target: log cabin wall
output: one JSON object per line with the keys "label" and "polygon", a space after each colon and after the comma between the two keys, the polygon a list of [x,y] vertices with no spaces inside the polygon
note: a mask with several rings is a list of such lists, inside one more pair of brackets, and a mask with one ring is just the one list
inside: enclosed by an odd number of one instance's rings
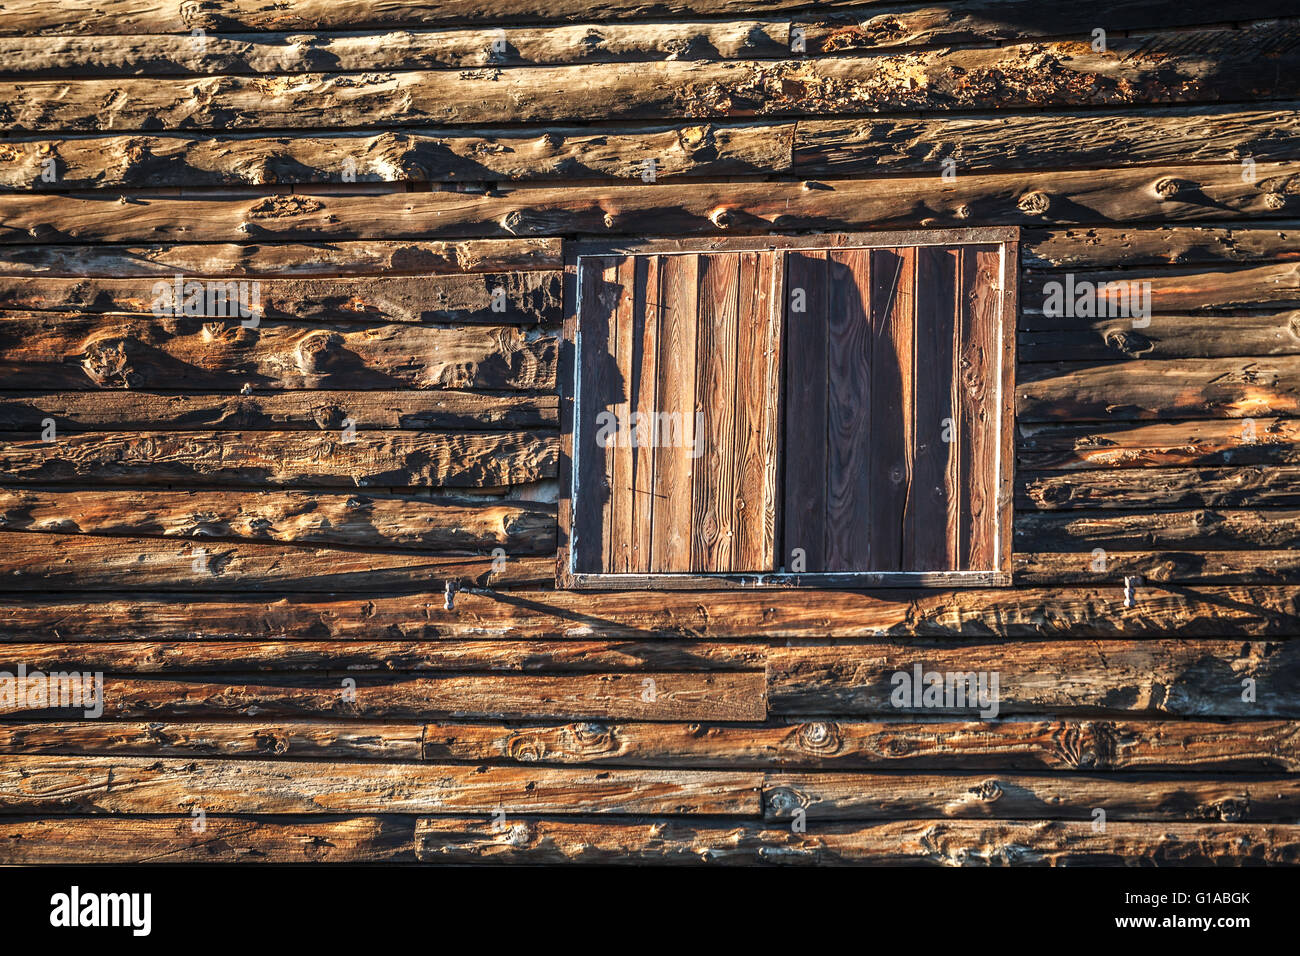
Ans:
{"label": "log cabin wall", "polygon": [[[104,716],[94,720],[10,689],[0,722],[0,861],[1125,862],[1300,862],[1300,392],[1300,121],[1300,24],[1293,3],[1132,0],[1046,5],[1028,0],[877,3],[708,0],[402,4],[14,0],[0,15],[0,362],[0,670],[103,672]],[[1013,225],[1022,228],[1012,588],[571,592],[555,588],[561,274],[566,239],[679,238]],[[915,668],[1000,676],[998,716],[891,706],[891,675]],[[1065,280],[1150,282],[1150,323],[1045,314],[1045,286]],[[262,318],[153,313],[175,281],[257,282]],[[446,610],[445,580],[463,585]]]}

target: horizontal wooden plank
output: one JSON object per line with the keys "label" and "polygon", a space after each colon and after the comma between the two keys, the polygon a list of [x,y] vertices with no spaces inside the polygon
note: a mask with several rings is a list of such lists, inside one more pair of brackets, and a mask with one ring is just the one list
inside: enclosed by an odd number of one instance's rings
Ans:
{"label": "horizontal wooden plank", "polygon": [[771,822],[800,818],[809,821],[836,820],[895,820],[947,818],[986,818],[1016,820],[1092,820],[1097,809],[1104,811],[1106,823],[1123,820],[1219,821],[1232,823],[1294,820],[1300,807],[1300,779],[1275,776],[1252,776],[1226,779],[1171,775],[1102,776],[1076,773],[1041,775],[917,775],[838,773],[765,774],[763,785],[764,817]]}
{"label": "horizontal wooden plank", "polygon": [[[1048,511],[1018,514],[1015,521],[1014,533],[1017,550],[1062,551],[1083,550],[1087,547],[1102,547],[1109,550],[1143,550],[1153,548],[1225,550],[1230,549],[1300,549],[1300,509],[1198,509],[1189,511],[1121,513],[1113,512]],[[1293,492],[1300,495],[1299,486]]]}
{"label": "horizontal wooden plank", "polygon": [[[840,720],[758,726],[628,723],[509,725],[475,723],[430,723],[425,727],[424,754],[428,760],[481,760],[647,766],[920,770],[1075,770],[1300,771],[1300,753],[1296,749],[1300,722],[1247,722],[1014,720],[922,723],[893,718],[878,722]],[[21,740],[33,747],[82,747],[85,753],[111,749],[134,753],[115,740],[110,743],[65,742],[63,731],[44,732],[41,725],[30,725]]]}
{"label": "horizontal wooden plank", "polygon": [[422,758],[423,723],[316,721],[283,722],[247,721],[190,722],[186,723],[101,721],[80,720],[66,722],[0,723],[0,753],[20,753],[253,757],[296,757],[325,759],[414,761]]}
{"label": "horizontal wooden plank", "polygon": [[[228,0],[219,7],[183,11],[164,6],[144,8],[127,0],[69,0],[54,10],[38,0],[10,0],[3,32],[7,35],[109,35],[123,33],[188,33],[192,28],[229,32],[236,31],[387,28],[456,24],[508,25],[512,23],[614,21],[649,17],[678,18],[689,16],[748,16],[802,10],[811,5],[805,0],[598,0],[507,0],[446,0],[435,5],[375,2],[342,5],[324,0],[294,0],[289,8],[276,0]],[[880,2],[876,0],[826,0],[817,6],[829,9],[852,8]]]}
{"label": "horizontal wooden plank", "polygon": [[1300,505],[1300,468],[1284,466],[1248,466],[1231,468],[1150,469],[1146,468],[1122,469],[1100,472],[1030,473],[1017,476],[1016,509],[1123,509],[1197,507],[1214,508],[1258,507],[1286,507]]}
{"label": "horizontal wooden plank", "polygon": [[[1186,315],[1155,314],[1139,329],[1126,318],[1053,320],[1043,323],[1054,327],[1020,332],[1018,336],[1017,355],[1021,362],[1108,361],[1124,358],[1166,359],[1290,355],[1300,354],[1300,309],[1279,312],[1261,311],[1240,314]],[[1029,326],[1037,324],[1032,317],[1027,317]]]}
{"label": "horizontal wooden plank", "polygon": [[1229,418],[1265,418],[1300,415],[1300,356],[1280,356],[1265,358],[1165,359],[1122,359],[1098,364],[1094,361],[1021,364],[1017,370],[1016,405],[1018,421],[1131,420]]}
{"label": "horizontal wooden plank", "polygon": [[446,611],[443,593],[335,597],[287,593],[274,600],[195,594],[140,595],[107,599],[103,594],[0,596],[0,641],[224,640],[295,640],[582,639],[677,637],[730,641],[752,638],[778,640],[876,635],[980,637],[1047,637],[1300,635],[1300,587],[1143,587],[1141,602],[1126,608],[1121,580],[1080,587],[850,591],[803,589],[793,592],[742,590],[696,593],[527,591],[505,593],[468,590],[457,595],[454,610]]}
{"label": "horizontal wooden plank", "polygon": [[1182,717],[1294,718],[1300,714],[1300,641],[1253,642],[1161,639],[1097,642],[1069,641],[1002,643],[917,642],[829,643],[774,646],[768,650],[769,702],[773,714],[932,714],[939,717],[973,716],[983,705],[972,702],[967,707],[916,707],[924,687],[912,685],[916,667],[924,673],[982,675],[990,689],[995,675],[998,681],[997,716],[1041,712],[1080,714],[1171,715]]}
{"label": "horizontal wooden plank", "polygon": [[303,487],[496,487],[556,476],[559,436],[544,431],[451,432],[400,432],[358,431],[351,442],[332,432],[247,432],[173,431],[136,433],[102,432],[65,435],[48,444],[29,433],[0,432],[0,459],[5,483],[92,482],[99,484],[160,484],[197,480],[221,485]]}
{"label": "horizontal wooden plank", "polygon": [[1295,32],[1295,26],[1268,24],[1242,27],[1242,34],[1273,45],[1268,57],[1242,58],[1241,36],[1234,50],[1197,49],[1195,44],[1170,45],[1168,35],[1111,37],[1103,54],[1074,39],[988,48],[911,51],[890,56],[714,61],[669,60],[637,63],[441,70],[389,70],[349,74],[315,73],[257,76],[91,78],[69,85],[63,79],[0,80],[0,104],[13,131],[125,132],[188,129],[250,130],[523,122],[576,122],[594,116],[608,120],[857,114],[890,111],[949,111],[1041,106],[1073,107],[1144,103],[1211,103],[1250,100],[1263,88],[1278,100],[1300,94],[1294,70],[1300,54],[1277,39],[1279,31]]}
{"label": "horizontal wooden plank", "polygon": [[[1090,168],[1193,162],[1222,162],[1225,158],[1251,156],[1256,162],[1293,159],[1300,155],[1300,122],[1294,110],[1253,109],[1234,106],[1177,109],[1033,113],[989,117],[808,119],[799,121],[794,142],[794,169],[802,176],[823,176],[943,173],[945,160],[953,160],[956,175],[1011,169]],[[26,165],[26,182],[35,189],[40,167],[34,156]],[[1039,261],[1032,251],[1026,261]],[[60,156],[65,151],[61,142],[56,148]]]}
{"label": "horizontal wooden plank", "polygon": [[[1110,314],[1128,318],[1134,314],[1134,293],[1148,311],[1179,313],[1213,309],[1294,308],[1300,305],[1300,263],[1287,261],[1208,272],[1205,267],[1070,273],[1066,275],[1039,272],[1023,277],[1021,287],[1022,311],[1030,328],[1073,326],[1078,319],[1052,317],[1052,309],[1058,316],[1092,307],[1094,315]],[[1100,290],[1106,287],[1118,287],[1105,298]],[[1145,321],[1146,312],[1138,312],[1138,322]]]}
{"label": "horizontal wooden plank", "polygon": [[553,334],[507,326],[454,328],[395,324],[365,326],[264,320],[249,327],[240,318],[214,319],[110,313],[101,315],[27,312],[0,315],[0,369],[6,389],[177,388],[215,390],[322,388],[460,388],[553,390],[558,346]]}
{"label": "horizontal wooden plank", "polygon": [[1283,419],[1074,424],[1023,424],[1019,426],[1018,461],[1025,469],[1083,470],[1105,468],[1225,466],[1263,464],[1300,464],[1300,429],[1294,421]]}
{"label": "horizontal wooden plank", "polygon": [[1093,548],[1082,553],[1058,553],[1052,552],[1018,553],[1013,556],[1014,580],[1020,584],[1085,583],[1101,577],[1112,579],[1133,575],[1152,582],[1243,584],[1300,582],[1300,550],[1117,550]]}
{"label": "horizontal wooden plank", "polygon": [[487,555],[434,555],[404,551],[348,550],[311,546],[204,540],[195,540],[0,531],[0,590],[64,589],[135,590],[243,590],[364,591],[407,588],[424,589],[446,579],[479,586],[502,587],[548,584],[554,580],[554,557],[511,556],[501,561]]}
{"label": "horizontal wooden plank", "polygon": [[82,192],[40,196],[0,194],[0,244],[67,242],[226,242],[241,235],[257,240],[420,239],[557,235],[642,236],[647,234],[710,235],[784,231],[1163,221],[1169,223],[1295,215],[1297,202],[1288,185],[1300,169],[1293,163],[1259,163],[1256,182],[1244,182],[1239,164],[968,175],[939,190],[929,178],[832,180],[811,184],[772,182],[627,184],[612,198],[608,185],[503,185],[488,193],[395,191],[397,187],[371,186],[380,192],[338,193],[304,187],[292,195],[253,189],[191,195],[160,191],[133,192],[130,203],[105,203],[102,193]]}
{"label": "horizontal wooden plank", "polygon": [[[1123,266],[1137,266],[1247,263],[1300,258],[1300,235],[1291,224],[1280,223],[1273,227],[1170,227],[1112,228],[1104,227],[1025,230],[1021,246],[1023,263],[1030,272],[1039,269],[1100,269]],[[1201,132],[1213,136],[1213,129]]]}
{"label": "horizontal wooden plank", "polygon": [[0,817],[0,863],[11,865],[87,863],[306,863],[413,862],[414,818],[397,815],[381,816],[282,818],[260,819],[212,816],[205,819],[203,830],[195,832],[195,818],[188,813],[180,817],[159,816],[109,819],[47,815],[38,818]]}
{"label": "horizontal wooden plank", "polygon": [[575,768],[321,762],[290,762],[25,755],[8,759],[0,770],[0,814],[56,814],[189,813],[198,808],[209,814],[418,813],[489,813],[658,814],[760,817],[762,774],[742,771],[594,770]]}
{"label": "horizontal wooden plank", "polygon": [[[540,272],[459,274],[431,274],[399,277],[256,279],[256,286],[229,287],[246,296],[261,318],[333,322],[354,320],[376,322],[423,323],[527,324],[559,321],[562,309],[559,271]],[[224,280],[177,274],[171,280],[28,277],[0,276],[0,309],[97,313],[128,312],[170,316],[175,302],[180,301],[187,317],[231,315],[226,311],[209,311],[215,303],[204,289]],[[202,283],[194,295],[188,291],[192,282]]]}
{"label": "horizontal wooden plank", "polygon": [[489,550],[503,548],[505,557],[554,553],[556,532],[555,504],[545,502],[436,500],[412,495],[379,495],[277,491],[228,491],[124,490],[105,488],[59,490],[24,488],[0,488],[0,527],[5,530],[87,534],[247,540],[293,544],[321,544],[433,550]]}
{"label": "horizontal wooden plank", "polygon": [[56,434],[78,431],[104,431],[221,428],[283,430],[342,429],[348,419],[357,430],[409,429],[420,430],[558,427],[558,396],[551,394],[513,392],[494,394],[446,389],[429,390],[287,391],[251,394],[150,392],[131,390],[11,392],[0,390],[0,430],[44,432],[47,418],[53,420]]}
{"label": "horizontal wooden plank", "polygon": [[669,820],[625,823],[526,819],[495,829],[492,820],[420,819],[417,830],[417,855],[423,863],[554,863],[690,865],[829,865],[840,864],[970,866],[1007,865],[1232,865],[1300,862],[1300,825],[1119,822],[1096,834],[1089,823],[1054,821],[1004,823],[929,820],[867,824],[827,823],[797,834],[788,827],[765,829],[760,824],[697,825]]}
{"label": "horizontal wooden plank", "polygon": [[174,279],[175,274],[252,278],[307,276],[382,276],[548,270],[562,265],[560,239],[524,238],[456,241],[253,242],[233,243],[122,245],[100,244],[89,247],[38,245],[0,250],[0,274],[8,276],[59,276],[82,279],[148,277]]}
{"label": "horizontal wooden plank", "polygon": [[[321,131],[299,136],[164,134],[9,139],[0,145],[0,189],[22,190],[186,187],[308,183],[443,182],[525,181],[604,178],[662,181],[686,177],[713,177],[790,172],[794,122],[688,123],[678,125],[586,127],[549,126],[543,133],[535,129],[410,129],[362,132]],[[54,159],[57,179],[41,178]]]}
{"label": "horizontal wooden plank", "polygon": [[466,29],[411,30],[398,32],[294,33],[275,32],[215,34],[196,41],[193,35],[157,35],[69,36],[51,42],[51,38],[16,37],[0,39],[0,75],[61,77],[268,74],[438,69],[688,59],[727,59],[789,56],[789,21],[741,19],[722,21],[587,24]]}
{"label": "horizontal wooden plank", "polygon": [[745,670],[762,669],[766,657],[763,645],[755,644],[660,640],[615,642],[571,640],[548,641],[472,640],[404,641],[206,641],[160,641],[92,642],[0,643],[0,663],[12,675],[21,663],[31,670],[154,674],[341,671],[356,672],[432,671],[555,672]]}
{"label": "horizontal wooden plank", "polygon": [[[761,671],[677,672],[607,672],[587,674],[507,674],[491,673],[388,677],[366,675],[327,677],[282,677],[274,676],[170,679],[162,677],[104,675],[102,687],[104,715],[112,718],[239,717],[302,717],[410,718],[474,716],[509,718],[624,718],[675,721],[706,720],[762,720],[766,715],[766,686]],[[27,689],[33,678],[15,679],[14,700],[0,699],[0,716],[67,716],[67,712],[45,706],[44,698]]]}
{"label": "horizontal wooden plank", "polygon": [[403,760],[533,763],[675,768],[685,767],[924,771],[929,770],[1175,771],[1191,773],[1300,772],[1300,721],[1197,721],[1013,720],[954,722],[920,722],[892,719],[880,722],[834,721],[766,725],[623,722],[545,723],[442,721],[425,724],[371,723],[342,721],[216,722],[49,721],[0,723],[0,753],[84,755]]}

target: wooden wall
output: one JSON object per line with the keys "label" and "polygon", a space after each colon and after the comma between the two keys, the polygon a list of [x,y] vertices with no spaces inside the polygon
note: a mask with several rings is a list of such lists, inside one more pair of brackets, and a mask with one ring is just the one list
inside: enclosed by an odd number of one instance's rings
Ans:
{"label": "wooden wall", "polygon": [[[0,861],[392,861],[1122,863],[1300,863],[1300,232],[1300,25],[1293,4],[1258,0],[1224,23],[1225,5],[1194,0],[847,2],[700,0],[410,3],[14,1],[0,19],[0,669],[103,671],[104,718],[12,706],[0,716]],[[564,238],[689,237],[1008,224],[1022,227],[1014,588],[960,591],[573,593],[554,590],[559,278]],[[891,708],[889,674],[914,666],[1001,674],[997,719]],[[259,280],[265,316],[255,329],[230,319],[152,316],[153,285],[175,277]],[[1043,284],[1065,276],[1151,282],[1151,324],[1044,316]],[[1126,607],[1122,577],[1146,577]],[[466,585],[446,611],[445,579]]]}

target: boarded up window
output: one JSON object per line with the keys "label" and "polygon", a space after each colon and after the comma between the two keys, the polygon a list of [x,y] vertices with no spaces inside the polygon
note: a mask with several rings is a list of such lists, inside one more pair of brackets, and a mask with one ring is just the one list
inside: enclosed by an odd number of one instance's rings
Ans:
{"label": "boarded up window", "polygon": [[921,234],[885,244],[886,237],[749,242],[750,247],[693,252],[648,247],[618,254],[578,254],[570,269],[574,306],[569,322],[571,388],[566,388],[566,445],[572,466],[560,516],[569,538],[561,556],[561,582],[618,586],[718,583],[714,576],[750,583],[882,584],[1005,583],[1009,572],[1011,339],[1016,245],[1008,229],[928,243]]}

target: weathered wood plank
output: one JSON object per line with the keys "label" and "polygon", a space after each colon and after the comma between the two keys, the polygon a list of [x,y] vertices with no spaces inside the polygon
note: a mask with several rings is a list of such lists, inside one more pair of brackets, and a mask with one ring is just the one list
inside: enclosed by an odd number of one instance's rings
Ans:
{"label": "weathered wood plank", "polygon": [[[736,442],[737,362],[740,255],[725,253],[699,256],[699,291],[694,405],[703,433],[695,436],[702,450],[701,457],[684,465],[692,473],[690,561],[685,569],[707,573],[756,569],[737,564],[736,542],[737,532],[736,496],[737,448]],[[740,516],[761,520],[761,516],[742,512]]]}
{"label": "weathered wood plank", "polygon": [[[508,725],[480,723],[430,723],[425,727],[424,756],[431,760],[481,760],[647,766],[902,770],[907,771],[944,770],[1235,771],[1300,772],[1300,722],[1262,721],[1243,722],[1022,720],[916,723],[892,718],[881,722],[842,720],[758,726],[629,723]],[[116,740],[65,742],[65,731],[25,724],[20,741],[34,748],[137,751]],[[4,725],[0,725],[0,748],[4,745]]]}
{"label": "weathered wood plank", "polygon": [[[262,675],[245,679],[192,677],[185,679],[104,675],[102,700],[105,715],[112,718],[162,718],[219,716],[409,718],[473,716],[515,718],[689,720],[760,720],[766,717],[766,688],[762,671],[718,672],[605,672],[594,674],[497,674],[380,677],[367,675],[327,677],[279,677]],[[18,686],[14,701],[0,701],[0,713],[7,717],[66,714],[40,705],[42,699]]]}
{"label": "weathered wood plank", "polygon": [[550,672],[598,673],[604,671],[725,671],[761,669],[766,654],[763,645],[666,640],[609,642],[576,640],[543,641],[477,640],[399,641],[208,641],[122,642],[0,644],[0,661],[13,674],[18,665],[45,672],[70,670],[141,674],[344,671],[353,672],[433,671]]}
{"label": "weathered wood plank", "polygon": [[1017,820],[1092,820],[1096,809],[1103,809],[1107,823],[1123,820],[1173,820],[1236,823],[1293,820],[1300,805],[1300,779],[1274,776],[1251,776],[1226,779],[1170,775],[1101,776],[1077,773],[1042,775],[923,775],[815,773],[773,773],[765,775],[763,786],[764,818],[769,821],[809,820],[896,820],[968,817]]}
{"label": "weathered wood plank", "polygon": [[1300,356],[1281,356],[1270,358],[1120,360],[1098,365],[1094,362],[1064,362],[1021,365],[1017,373],[1016,400],[1018,421],[1151,420],[1222,418],[1269,418],[1300,415]]}
{"label": "weathered wood plank", "polygon": [[742,771],[592,770],[577,768],[397,764],[324,761],[167,760],[150,757],[77,757],[24,755],[6,760],[0,770],[0,814],[168,814],[202,809],[206,814],[477,813],[663,814],[758,817],[761,813],[762,774]]}
{"label": "weathered wood plank", "polygon": [[[1288,223],[1272,227],[1188,227],[1154,226],[1135,228],[1078,228],[1025,230],[1023,247],[1024,264],[1030,269],[1098,269],[1122,266],[1139,266],[1246,263],[1300,258],[1300,235]],[[1204,135],[1213,135],[1213,130],[1206,130]]]}
{"label": "weathered wood plank", "polygon": [[180,817],[129,817],[109,819],[82,817],[0,818],[0,861],[7,865],[90,863],[338,863],[413,862],[413,835],[416,821],[408,816],[274,818],[208,817],[201,832],[195,832],[195,818],[188,814]]}
{"label": "weathered wood plank", "polygon": [[[268,77],[233,76],[84,79],[69,87],[65,80],[31,79],[0,81],[0,106],[14,131],[95,132],[192,129],[246,130],[521,122],[572,122],[595,116],[607,120],[856,114],[887,111],[950,111],[1043,106],[1070,107],[1146,103],[1206,103],[1250,100],[1263,87],[1276,99],[1300,95],[1294,69],[1300,54],[1282,43],[1265,56],[1243,58],[1240,50],[1197,50],[1194,43],[1178,48],[1160,34],[1110,39],[1103,54],[1078,41],[1054,41],[978,49],[947,49],[871,57],[716,61],[672,60],[627,64],[520,67],[454,71],[388,70],[358,74],[307,73]],[[1277,43],[1278,24],[1243,27],[1241,32],[1261,43]]]}
{"label": "weathered wood plank", "polygon": [[[277,0],[227,0],[217,8],[184,9],[161,6],[143,8],[126,0],[71,0],[54,10],[38,0],[10,0],[3,30],[6,35],[91,35],[123,33],[189,33],[193,28],[222,32],[278,30],[401,28],[425,25],[482,24],[493,26],[542,21],[559,22],[613,21],[651,17],[678,18],[689,16],[750,16],[805,9],[807,0],[597,0],[508,0],[447,0],[436,5],[415,4],[393,0],[379,0],[341,5],[324,0],[294,0],[288,5]],[[827,0],[818,6],[831,9],[860,7],[880,0]]]}
{"label": "weathered wood plank", "polygon": [[66,722],[0,723],[0,752],[24,754],[76,754],[253,757],[301,757],[324,759],[416,761],[421,759],[424,725],[416,723],[304,722],[227,721],[200,723],[78,721]]}
{"label": "weathered wood plank", "polygon": [[47,419],[53,419],[57,435],[71,431],[200,429],[211,428],[286,430],[342,429],[346,420],[358,430],[406,429],[419,430],[558,427],[558,399],[555,395],[520,393],[493,394],[453,390],[293,391],[255,394],[148,392],[132,390],[52,392],[0,392],[0,430],[42,432]]}
{"label": "weathered wood plank", "polygon": [[695,826],[670,820],[618,823],[518,819],[498,831],[490,820],[420,819],[417,830],[417,855],[422,862],[473,863],[543,863],[729,865],[828,865],[841,864],[971,866],[1004,865],[1238,865],[1300,862],[1300,827],[1288,825],[1119,822],[1096,834],[1088,822],[997,823],[928,820],[869,824],[829,823],[802,834],[783,828],[764,829],[761,825]]}
{"label": "weathered wood plank", "polygon": [[[1293,159],[1300,155],[1300,122],[1294,110],[1251,109],[1233,106],[1158,110],[1133,109],[1063,113],[1032,113],[989,117],[808,119],[798,122],[794,143],[794,170],[801,176],[822,176],[912,174],[926,170],[938,176],[946,159],[955,161],[957,175],[1012,169],[1091,168],[1190,162],[1221,162],[1225,159],[1249,156],[1257,162]],[[1050,250],[1027,258],[1030,263],[1051,258]],[[29,161],[28,170],[41,167]],[[1112,7],[1106,9],[1108,23]]]}
{"label": "weathered wood plank", "polygon": [[1060,551],[1083,550],[1090,546],[1119,550],[1142,550],[1154,548],[1187,549],[1300,549],[1300,509],[1246,510],[1221,509],[1148,513],[1049,511],[1018,514],[1015,526],[1015,540],[1019,551]]}
{"label": "weathered wood plank", "polygon": [[0,74],[7,76],[48,76],[65,77],[275,74],[419,70],[689,59],[749,59],[790,55],[789,22],[738,19],[725,21],[589,24],[467,29],[408,30],[399,32],[287,33],[280,32],[224,33],[210,36],[129,34],[108,36],[18,37],[0,39]]}
{"label": "weathered wood plank", "polygon": [[214,319],[112,313],[101,315],[37,312],[0,315],[0,371],[6,388],[177,388],[217,390],[320,388],[461,388],[551,390],[555,385],[557,338],[553,333],[526,331],[512,326],[451,328],[400,324],[357,326],[263,320],[252,326],[240,318]]}
{"label": "weathered wood plank", "polygon": [[546,723],[437,722],[426,724],[331,722],[204,722],[56,721],[0,723],[0,753],[74,755],[337,759],[370,760],[499,762],[689,768],[953,771],[1174,771],[1190,773],[1300,772],[1300,721],[1250,722],[1022,720],[917,723],[892,719],[880,722],[849,721],[764,725],[610,722]]}
{"label": "weathered wood plank", "polygon": [[92,482],[99,484],[159,484],[197,479],[223,485],[309,487],[496,487],[556,476],[558,444],[555,434],[543,431],[457,432],[394,432],[358,431],[351,442],[333,433],[267,431],[251,432],[172,431],[148,433],[101,432],[66,435],[49,444],[28,433],[0,433],[0,455],[5,483]]}
{"label": "weathered wood plank", "polygon": [[1033,584],[1083,582],[1095,580],[1100,575],[1111,578],[1136,575],[1150,582],[1214,583],[1283,583],[1300,582],[1300,551],[1291,550],[1203,551],[1175,550],[1112,550],[1103,548],[1104,562],[1095,548],[1083,553],[1018,553],[1013,558],[1016,583]]}
{"label": "weathered wood plank", "polygon": [[1187,717],[1233,716],[1257,719],[1299,716],[1300,641],[1246,642],[1241,641],[1152,639],[1139,641],[1115,640],[1105,643],[1067,641],[977,644],[896,642],[803,644],[771,647],[768,652],[769,702],[773,714],[914,714],[928,712],[951,719],[957,715],[972,716],[985,705],[971,701],[964,707],[914,707],[925,687],[900,683],[899,672],[911,679],[915,671],[983,675],[989,687],[998,674],[997,716],[1028,713],[1160,715]]}
{"label": "weathered wood plank", "polygon": [[453,580],[481,586],[503,587],[544,584],[554,580],[554,561],[548,557],[515,556],[501,562],[487,555],[433,555],[403,551],[347,550],[321,547],[206,540],[169,541],[165,539],[5,531],[0,539],[0,590],[61,589],[78,588],[121,591],[140,589],[238,590],[371,591],[388,588],[427,588],[432,581]]}
{"label": "weathered wood plank", "polygon": [[274,600],[208,595],[141,595],[108,600],[101,594],[0,597],[0,638],[7,641],[222,640],[432,640],[446,638],[523,639],[641,639],[679,637],[732,641],[747,638],[782,640],[873,635],[979,637],[1036,637],[1251,636],[1300,634],[1300,588],[1283,586],[1163,588],[1156,584],[1141,589],[1142,601],[1125,608],[1120,580],[1075,587],[854,592],[801,589],[796,600],[774,600],[774,593],[736,590],[709,593],[706,600],[688,592],[600,592],[536,591],[504,593],[467,590],[457,596],[454,611],[445,611],[442,593],[373,595],[365,599],[286,594]]}
{"label": "weathered wood plank", "polygon": [[66,490],[14,487],[0,489],[0,529],[20,531],[237,540],[435,550],[487,550],[502,548],[506,557],[553,553],[556,544],[555,504],[514,500],[478,502],[397,495],[336,494],[286,491],[227,491],[123,490],[102,487]]}
{"label": "weathered wood plank", "polygon": [[316,276],[440,274],[549,270],[562,266],[561,239],[528,238],[451,241],[248,242],[244,243],[162,244],[132,246],[97,244],[93,246],[37,245],[0,249],[0,274],[8,276],[60,276],[80,279],[146,277],[174,279],[174,274],[253,278]]}
{"label": "weathered wood plank", "polygon": [[1298,207],[1292,184],[1300,163],[1260,163],[1255,182],[1244,182],[1238,164],[958,176],[950,186],[938,190],[928,178],[836,180],[808,188],[799,183],[768,182],[629,184],[612,200],[607,186],[502,185],[490,193],[385,191],[348,194],[323,191],[267,194],[265,190],[231,190],[196,196],[157,191],[133,192],[130,203],[107,203],[96,191],[39,196],[0,194],[0,243],[97,242],[224,242],[240,234],[259,240],[291,240],[497,237],[564,234],[611,235],[712,235],[794,230],[849,230],[869,228],[1163,221],[1170,223],[1293,215]]}
{"label": "weathered wood plank", "polygon": [[1020,424],[1018,462],[1026,469],[1084,470],[1101,468],[1178,467],[1300,463],[1300,426],[1288,419],[1236,420],[1076,424]]}
{"label": "weathered wood plank", "polygon": [[[783,497],[782,503],[783,535],[779,566],[809,572],[827,571],[828,539],[844,533],[844,525],[828,523],[829,445],[828,410],[833,404],[828,384],[830,349],[829,295],[840,292],[829,282],[829,253],[819,251],[792,251],[786,254],[786,355],[784,388]],[[854,393],[867,391],[859,384],[869,368],[868,322],[859,306],[858,350],[850,353],[844,341],[834,357],[840,369],[858,372],[852,380]],[[868,472],[862,467],[852,477],[864,485]],[[860,411],[867,411],[868,394],[858,394]],[[859,416],[852,424],[865,430],[865,416]],[[851,477],[839,470],[837,482]],[[839,313],[837,327],[847,317]],[[850,450],[840,444],[841,455]]]}
{"label": "weathered wood plank", "polygon": [[[548,127],[544,133],[529,129],[437,130],[406,129],[380,132],[316,132],[300,136],[161,134],[10,139],[0,145],[0,188],[19,190],[225,186],[307,183],[441,182],[522,181],[604,178],[642,181],[653,171],[654,182],[684,178],[786,173],[792,169],[790,144],[795,131],[793,122],[699,123],[628,127]],[[54,161],[55,181],[43,178]]]}
{"label": "weathered wood plank", "polygon": [[[1210,272],[1203,267],[1070,273],[1069,277],[1048,273],[1036,273],[1024,276],[1021,289],[1022,310],[1028,315],[1042,314],[1049,318],[1071,307],[1077,316],[1116,316],[1144,321],[1149,312],[1185,312],[1216,309],[1293,308],[1300,306],[1300,263],[1286,261]],[[1135,299],[1140,300],[1142,311],[1137,311]]]}
{"label": "weathered wood plank", "polygon": [[1166,359],[1291,355],[1300,354],[1300,309],[1280,312],[1256,312],[1228,315],[1154,315],[1140,328],[1134,328],[1130,318],[1054,320],[1026,316],[1018,340],[1018,355],[1023,362],[1112,361],[1119,359]]}
{"label": "weathered wood plank", "polygon": [[[559,271],[515,273],[435,274],[395,277],[280,279],[259,279],[245,289],[261,318],[332,322],[353,320],[375,322],[422,323],[469,323],[493,325],[558,322],[562,309]],[[69,312],[174,314],[174,302],[181,301],[186,317],[230,315],[229,311],[209,312],[214,303],[205,293],[209,283],[230,281],[178,274],[173,280],[24,277],[0,277],[0,309]],[[174,295],[179,281],[183,295]]]}
{"label": "weathered wood plank", "polygon": [[1017,509],[1051,510],[1085,508],[1125,509],[1194,507],[1217,508],[1254,507],[1284,507],[1300,505],[1300,468],[1283,466],[1256,466],[1252,467],[1187,469],[1119,469],[1104,472],[1028,473],[1017,478]]}

